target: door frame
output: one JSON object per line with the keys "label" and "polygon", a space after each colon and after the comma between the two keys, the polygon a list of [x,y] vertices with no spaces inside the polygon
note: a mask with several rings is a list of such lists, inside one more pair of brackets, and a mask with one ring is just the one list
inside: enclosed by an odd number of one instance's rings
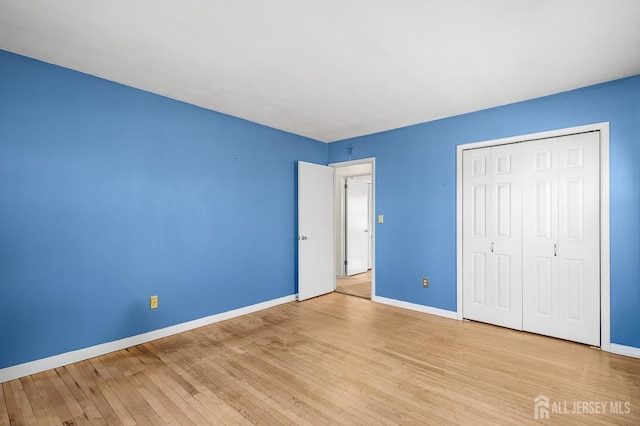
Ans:
{"label": "door frame", "polygon": [[600,131],[600,329],[601,337],[600,342],[602,350],[611,351],[610,330],[610,210],[610,194],[609,143],[609,122],[601,122],[587,125],[560,129],[491,140],[458,145],[456,149],[456,241],[457,296],[457,319],[463,320],[462,285],[462,202],[462,154],[464,150],[492,146],[543,139],[593,131]]}
{"label": "door frame", "polygon": [[[371,289],[372,301],[375,296],[375,250],[376,244],[375,197],[376,174],[375,171],[375,157],[370,157],[368,158],[334,163],[330,163],[329,166],[335,169],[334,174],[337,178],[337,169],[360,165],[367,164],[371,164],[371,203],[372,209],[371,213],[373,226],[370,230],[372,239],[371,250],[372,261],[371,265],[372,277]],[[337,227],[342,226],[342,217],[344,217],[344,206],[341,206],[340,217],[334,216],[334,234]],[[362,173],[356,173],[352,175],[345,175],[340,177],[361,176],[364,174]],[[336,241],[336,244],[343,244],[343,241]],[[342,260],[344,257],[344,252],[341,256]],[[344,271],[343,264],[341,271]],[[341,277],[344,272],[340,272]],[[334,200],[336,195],[334,194]]]}

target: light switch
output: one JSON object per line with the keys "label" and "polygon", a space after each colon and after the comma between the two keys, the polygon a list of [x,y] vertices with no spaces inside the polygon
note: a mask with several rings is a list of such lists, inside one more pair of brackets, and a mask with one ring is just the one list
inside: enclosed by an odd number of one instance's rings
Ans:
{"label": "light switch", "polygon": [[384,218],[382,214],[379,214],[378,217],[378,224],[382,224],[384,220]]}

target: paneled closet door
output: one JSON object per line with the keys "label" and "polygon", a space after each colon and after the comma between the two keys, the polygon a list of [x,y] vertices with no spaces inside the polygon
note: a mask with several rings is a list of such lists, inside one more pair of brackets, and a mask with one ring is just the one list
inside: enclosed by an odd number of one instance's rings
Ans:
{"label": "paneled closet door", "polygon": [[591,132],[559,138],[559,241],[558,248],[559,270],[559,312],[558,333],[559,337],[600,347],[600,199],[599,132]]}
{"label": "paneled closet door", "polygon": [[519,144],[463,151],[463,313],[466,318],[522,330],[521,207],[521,148]]}
{"label": "paneled closet door", "polygon": [[529,331],[593,345],[600,345],[600,337],[599,192],[599,132],[593,132],[532,142],[523,143],[523,329]]}
{"label": "paneled closet door", "polygon": [[523,304],[523,330],[548,335],[557,335],[557,327],[559,291],[558,279],[558,143],[556,138],[523,143]]}

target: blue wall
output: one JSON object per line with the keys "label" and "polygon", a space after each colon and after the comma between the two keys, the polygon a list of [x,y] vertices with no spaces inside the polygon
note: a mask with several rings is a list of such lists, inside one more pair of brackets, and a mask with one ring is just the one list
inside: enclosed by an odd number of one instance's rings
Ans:
{"label": "blue wall", "polygon": [[[114,340],[295,293],[295,161],[300,160],[326,164],[328,145],[6,52],[0,51],[0,343],[0,368]],[[160,309],[149,311],[148,296],[159,294]]]}
{"label": "blue wall", "polygon": [[[611,284],[612,342],[640,348],[640,167],[640,76],[542,98],[345,141],[328,145],[23,57],[0,51],[0,343],[0,368],[106,342],[295,293],[295,161],[323,163],[347,160],[346,145],[354,145],[353,158],[376,157],[376,211],[385,215],[385,223],[377,226],[377,295],[449,310],[456,310],[456,227],[455,223],[456,145],[604,121],[611,122]],[[148,310],[148,296],[160,295],[160,310]],[[430,276],[430,289],[420,288],[421,276]]]}
{"label": "blue wall", "polygon": [[[353,145],[353,159],[376,157],[376,214],[384,214],[384,223],[376,227],[376,293],[381,296],[452,311],[456,311],[456,145],[607,121],[610,121],[611,307],[611,342],[640,348],[640,217],[640,76],[628,78],[555,95],[330,144],[329,149],[329,163],[347,160],[347,145]],[[430,277],[430,287],[427,291],[420,286],[422,276]]]}

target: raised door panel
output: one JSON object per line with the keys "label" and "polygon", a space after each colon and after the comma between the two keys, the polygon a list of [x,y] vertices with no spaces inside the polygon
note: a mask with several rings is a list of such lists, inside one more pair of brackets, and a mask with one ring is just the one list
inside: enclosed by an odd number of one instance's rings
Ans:
{"label": "raised door panel", "polygon": [[471,305],[478,305],[484,307],[487,305],[486,282],[487,274],[486,275],[487,257],[486,253],[473,252],[470,254],[472,263],[471,268],[471,272],[468,277],[471,281],[470,284],[472,299]]}
{"label": "raised door panel", "polygon": [[548,256],[546,257],[535,257],[532,259],[533,265],[533,275],[530,281],[534,284],[532,288],[533,295],[532,300],[532,310],[535,316],[547,319],[551,318],[557,310],[554,305],[554,287],[557,280],[554,277],[556,269],[553,264],[552,258]]}
{"label": "raised door panel", "polygon": [[512,256],[503,254],[494,256],[496,275],[495,281],[496,289],[496,308],[509,311],[514,309],[518,309],[520,302],[519,300],[513,300],[512,296],[513,276],[512,266],[513,262]]}

